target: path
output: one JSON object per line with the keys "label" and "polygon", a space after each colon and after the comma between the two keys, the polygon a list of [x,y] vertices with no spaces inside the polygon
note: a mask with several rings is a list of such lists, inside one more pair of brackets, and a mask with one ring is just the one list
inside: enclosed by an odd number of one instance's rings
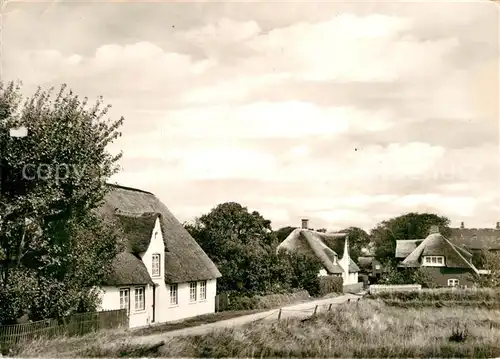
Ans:
{"label": "path", "polygon": [[[132,339],[132,343],[143,344],[149,344],[156,343],[169,337],[177,336],[196,335],[205,334],[215,329],[235,327],[250,323],[261,319],[266,320],[278,320],[279,308],[267,311],[238,317],[230,319],[188,328],[173,331],[150,335],[137,337]],[[350,294],[346,294],[339,297],[310,301],[298,304],[286,306],[282,308],[281,319],[293,317],[309,317],[313,314],[315,306],[318,305],[317,313],[327,311],[330,304],[337,305],[345,302],[349,299],[357,300],[361,296]]]}

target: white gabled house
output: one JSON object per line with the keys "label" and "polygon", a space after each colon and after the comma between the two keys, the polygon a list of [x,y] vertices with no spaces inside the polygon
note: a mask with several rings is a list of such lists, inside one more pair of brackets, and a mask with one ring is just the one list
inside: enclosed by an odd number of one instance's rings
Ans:
{"label": "white gabled house", "polygon": [[[318,259],[323,268],[319,271],[318,276],[325,276],[330,275],[343,277],[343,285],[349,285],[358,283],[358,274],[360,270],[349,254],[349,246],[348,237],[346,233],[319,232],[308,228],[308,220],[303,218],[301,228],[297,228],[291,232],[289,236],[277,246],[277,251],[283,250],[292,251],[313,256]],[[335,244],[335,251],[324,243],[326,242]]]}
{"label": "white gabled house", "polygon": [[104,278],[101,290],[101,310],[127,309],[129,316],[129,324],[131,328],[178,320],[204,314],[215,312],[216,281],[221,275],[217,268],[195,241],[166,207],[152,193],[120,186],[112,185],[102,208],[102,214],[111,217],[122,230],[126,243],[126,249],[115,258],[112,273],[108,278]]}

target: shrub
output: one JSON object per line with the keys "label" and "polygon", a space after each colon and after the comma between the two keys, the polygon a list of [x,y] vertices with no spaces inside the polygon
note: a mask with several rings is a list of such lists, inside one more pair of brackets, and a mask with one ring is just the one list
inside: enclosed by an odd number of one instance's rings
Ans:
{"label": "shrub", "polygon": [[320,277],[319,282],[320,289],[319,291],[320,295],[325,295],[331,293],[342,293],[343,291],[343,279],[342,277],[330,276],[324,276]]}
{"label": "shrub", "polygon": [[452,329],[452,333],[450,337],[449,336],[449,341],[456,342],[463,342],[467,339],[468,335],[468,330],[466,325],[460,326],[461,325],[457,325]]}

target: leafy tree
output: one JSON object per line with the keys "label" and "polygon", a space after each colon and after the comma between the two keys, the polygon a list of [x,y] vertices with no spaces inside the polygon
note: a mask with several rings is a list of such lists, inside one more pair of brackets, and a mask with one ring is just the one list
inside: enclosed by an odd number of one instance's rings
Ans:
{"label": "leafy tree", "polygon": [[356,261],[361,254],[362,253],[362,249],[367,247],[370,243],[370,235],[364,230],[358,227],[350,227],[339,231],[342,233],[347,233],[349,241],[349,249],[350,257]]}
{"label": "leafy tree", "polygon": [[442,234],[448,236],[452,233],[449,226],[450,222],[448,218],[431,213],[419,213],[411,212],[380,223],[372,229],[370,235],[372,238],[375,248],[375,255],[380,262],[385,262],[386,260],[395,261],[395,256],[396,240],[415,239],[421,239],[426,238],[432,225],[438,225]]}
{"label": "leafy tree", "polygon": [[486,287],[491,287],[496,288],[500,287],[500,251],[486,251],[483,253],[484,257],[483,269],[490,271],[490,273],[486,275],[481,275],[480,280],[480,285]]}
{"label": "leafy tree", "polygon": [[431,288],[435,286],[434,282],[433,282],[431,277],[423,269],[419,268],[398,268],[389,261],[384,268],[386,269],[377,283],[382,284],[397,285],[410,284],[419,284],[425,288]]}
{"label": "leafy tree", "polygon": [[275,234],[279,243],[283,242],[297,227],[286,226],[286,227],[279,228],[279,229],[275,231]]}
{"label": "leafy tree", "polygon": [[274,251],[278,243],[275,235],[271,228],[271,221],[264,219],[257,211],[249,212],[247,208],[233,202],[220,204],[204,215],[195,220],[194,224],[190,224],[185,227],[202,248],[218,267],[223,276],[218,282],[219,291],[233,291],[264,292],[268,290],[271,285],[268,256]]}
{"label": "leafy tree", "polygon": [[[0,287],[2,307],[0,322],[12,322],[19,313],[29,310],[33,318],[45,318],[91,307],[95,297],[91,294],[93,285],[98,285],[101,275],[106,271],[118,249],[111,226],[103,222],[92,211],[100,206],[107,190],[106,182],[119,168],[117,164],[122,154],[112,155],[105,148],[122,134],[118,130],[123,122],[123,117],[116,121],[104,119],[111,106],[103,106],[102,97],[92,106],[87,106],[88,99],[81,99],[63,86],[55,97],[52,91],[39,90],[30,98],[22,101],[21,86],[12,82],[5,86],[0,83],[0,169],[1,173],[0,212],[0,258],[2,262],[0,278]],[[29,135],[19,138],[9,136],[10,129],[26,127]]]}

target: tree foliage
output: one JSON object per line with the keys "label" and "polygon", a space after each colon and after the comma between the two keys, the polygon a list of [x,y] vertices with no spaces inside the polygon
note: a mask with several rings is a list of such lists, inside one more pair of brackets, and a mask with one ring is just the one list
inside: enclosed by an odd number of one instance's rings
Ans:
{"label": "tree foliage", "polygon": [[491,287],[496,288],[500,287],[500,251],[484,251],[483,254],[484,258],[483,267],[486,270],[491,272],[486,275],[481,275],[480,280],[480,285],[486,287]]}
{"label": "tree foliage", "polygon": [[[196,219],[193,224],[184,224],[186,228],[217,266],[223,276],[218,281],[218,288],[219,292],[234,291],[250,295],[265,293],[273,293],[286,291],[292,288],[306,288],[318,278],[312,278],[311,270],[316,277],[319,270],[310,258],[303,258],[300,254],[277,253],[276,249],[279,242],[276,233],[272,231],[271,222],[265,219],[256,211],[251,212],[246,208],[237,203],[231,202],[218,205],[209,212]],[[285,231],[279,232],[285,238],[294,229],[290,227],[290,232]]]}
{"label": "tree foliage", "polygon": [[434,281],[432,279],[422,268],[396,268],[389,260],[384,268],[385,270],[378,282],[380,284],[396,285],[411,284],[420,284],[424,288],[431,288],[435,287]]}
{"label": "tree foliage", "polygon": [[[106,147],[121,135],[119,130],[124,118],[114,121],[105,118],[110,106],[104,106],[100,97],[93,106],[88,106],[88,99],[81,99],[63,86],[54,97],[52,90],[46,91],[39,90],[31,97],[23,101],[20,85],[12,82],[5,86],[0,83],[0,169],[1,173],[0,222],[0,258],[2,262],[0,280],[3,310],[0,315],[0,321],[7,322],[14,320],[19,313],[28,310],[35,319],[57,316],[70,311],[92,307],[91,290],[109,265],[117,250],[116,237],[111,227],[91,211],[100,206],[107,190],[106,181],[120,169],[117,164],[122,154],[113,155],[107,151]],[[27,127],[28,136],[19,138],[9,136],[11,128]],[[23,281],[31,285],[22,286]]]}
{"label": "tree foliage", "polygon": [[371,239],[369,234],[364,230],[358,227],[350,227],[339,231],[342,233],[347,233],[349,242],[349,249],[350,257],[357,261],[358,257],[361,256],[362,250],[363,249],[368,247]]}
{"label": "tree foliage", "polygon": [[450,221],[448,218],[431,213],[419,213],[411,212],[382,222],[372,229],[370,234],[375,248],[375,255],[379,260],[385,262],[386,260],[395,261],[395,256],[396,240],[415,239],[421,239],[426,238],[432,225],[438,225],[442,234],[448,236],[452,233],[449,227]]}

